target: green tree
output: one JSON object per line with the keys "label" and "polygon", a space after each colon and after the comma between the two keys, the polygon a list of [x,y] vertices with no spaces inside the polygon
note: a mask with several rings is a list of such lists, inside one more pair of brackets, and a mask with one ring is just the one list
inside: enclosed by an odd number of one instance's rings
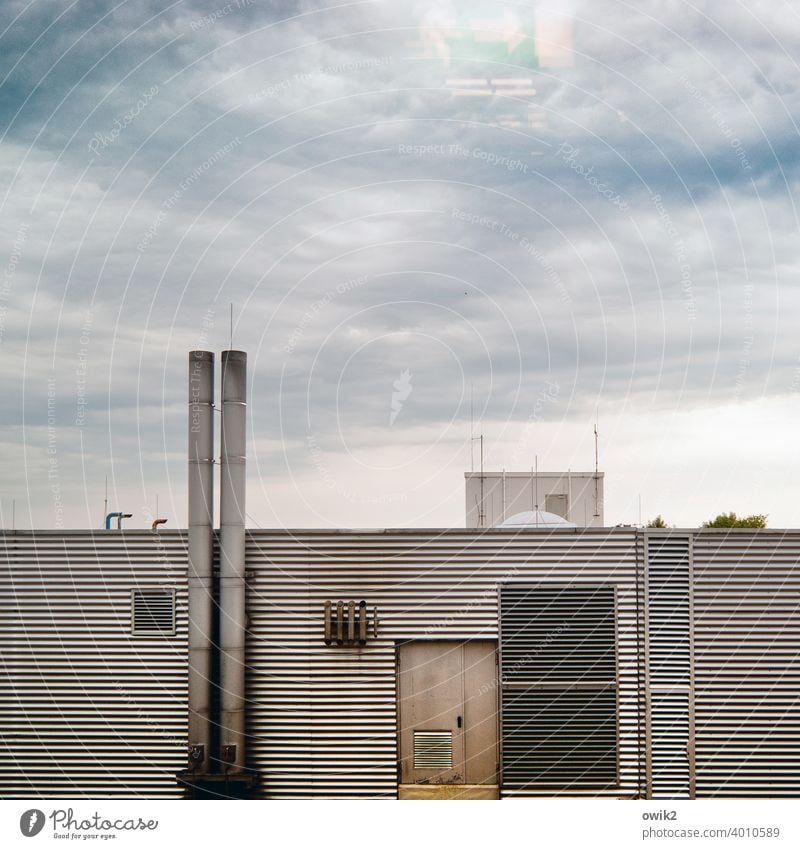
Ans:
{"label": "green tree", "polygon": [[666,522],[660,514],[655,517],[647,523],[646,527],[651,528],[667,528],[668,526]]}
{"label": "green tree", "polygon": [[721,513],[714,519],[703,523],[703,527],[710,528],[766,528],[767,524],[767,515],[757,514],[744,517],[738,517],[734,511],[729,513]]}

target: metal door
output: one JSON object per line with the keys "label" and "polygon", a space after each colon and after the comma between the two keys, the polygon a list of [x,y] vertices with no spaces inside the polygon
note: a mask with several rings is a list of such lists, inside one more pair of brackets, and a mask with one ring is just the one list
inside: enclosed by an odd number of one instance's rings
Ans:
{"label": "metal door", "polygon": [[497,717],[496,644],[489,641],[459,642],[433,640],[411,642],[400,645],[398,655],[399,677],[401,784],[496,784],[497,762]]}

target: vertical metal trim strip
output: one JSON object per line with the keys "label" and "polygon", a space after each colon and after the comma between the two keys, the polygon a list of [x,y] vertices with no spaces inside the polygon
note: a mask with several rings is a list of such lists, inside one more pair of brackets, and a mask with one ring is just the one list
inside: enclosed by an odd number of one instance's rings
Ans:
{"label": "vertical metal trim strip", "polygon": [[646,798],[646,767],[645,763],[646,745],[645,724],[646,702],[646,692],[644,652],[644,597],[643,593],[645,536],[643,530],[638,528],[635,538],[635,632],[637,699],[636,729],[637,750],[636,754],[638,798]]}
{"label": "vertical metal trim strip", "polygon": [[502,636],[501,597],[503,588],[507,582],[499,582],[496,587],[496,620],[497,624],[496,679],[498,730],[498,758],[497,771],[498,789],[501,799],[503,792],[503,766],[504,762],[503,747],[503,735],[504,731],[503,720],[503,705],[502,648],[503,641]]}
{"label": "vertical metal trim strip", "polygon": [[687,746],[687,754],[689,770],[689,793],[690,799],[696,799],[696,755],[695,736],[696,732],[695,713],[695,645],[694,626],[695,622],[694,599],[694,533],[689,535],[689,561],[688,565],[689,581],[689,675],[688,714],[689,726]]}
{"label": "vertical metal trim strip", "polygon": [[650,626],[649,603],[649,555],[650,535],[645,530],[644,547],[644,556],[642,610],[644,633],[644,649],[643,653],[644,665],[645,728],[645,798],[652,799],[652,710],[650,682]]}
{"label": "vertical metal trim strip", "polygon": [[396,737],[396,759],[397,765],[395,794],[394,798],[399,798],[399,787],[403,780],[402,769],[401,744],[401,735],[402,729],[401,725],[400,678],[400,659],[399,642],[395,640],[394,647],[395,689],[395,699],[396,711],[395,715]]}
{"label": "vertical metal trim strip", "polygon": [[618,586],[614,583],[613,588],[614,628],[614,673],[615,705],[615,738],[616,768],[615,783],[619,786],[621,778],[621,742],[620,715],[620,689],[621,685],[620,670],[619,641],[620,637],[619,630]]}

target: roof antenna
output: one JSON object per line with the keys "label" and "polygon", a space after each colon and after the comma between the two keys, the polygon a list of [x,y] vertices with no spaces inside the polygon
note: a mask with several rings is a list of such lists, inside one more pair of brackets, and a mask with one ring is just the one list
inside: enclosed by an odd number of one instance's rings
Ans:
{"label": "roof antenna", "polygon": [[599,518],[599,486],[598,482],[599,478],[599,464],[598,439],[597,410],[596,412],[594,428],[595,452],[595,473],[594,477],[595,501],[595,508],[594,517]]}
{"label": "roof antenna", "polygon": [[233,350],[233,304],[231,301],[230,306],[230,350]]}
{"label": "roof antenna", "polygon": [[470,442],[471,464],[471,471],[474,472],[474,383],[470,383]]}
{"label": "roof antenna", "polygon": [[484,466],[484,438],[483,433],[476,437],[474,434],[474,423],[473,392],[474,384],[471,383],[470,394],[470,438],[471,470],[474,474],[475,467],[474,458],[474,445],[477,440],[480,446],[480,501],[478,507],[478,519],[479,527],[483,527],[485,520],[485,489]]}
{"label": "roof antenna", "polygon": [[484,527],[485,521],[485,511],[484,488],[485,483],[484,470],[484,437],[481,432],[480,438],[480,504],[479,521],[481,527]]}
{"label": "roof antenna", "polygon": [[531,512],[533,512],[535,507],[534,496],[534,468],[532,465],[530,468],[530,500]]}

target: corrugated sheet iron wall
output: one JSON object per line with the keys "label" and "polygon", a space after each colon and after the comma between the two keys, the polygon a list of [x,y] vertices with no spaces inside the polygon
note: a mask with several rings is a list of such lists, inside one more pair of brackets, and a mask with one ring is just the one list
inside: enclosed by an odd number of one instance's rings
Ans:
{"label": "corrugated sheet iron wall", "polygon": [[[653,598],[655,619],[649,623],[635,597],[644,598],[644,536],[630,529],[568,532],[447,531],[327,532],[253,532],[248,535],[248,690],[253,764],[264,773],[263,795],[270,797],[395,796],[397,784],[396,642],[408,639],[497,639],[499,583],[615,585],[617,589],[621,782],[612,795],[633,796],[645,789],[645,666],[636,662],[639,644],[674,629],[685,654],[686,599]],[[0,796],[179,796],[174,775],[186,765],[186,557],[184,532],[85,532],[0,532]],[[654,681],[650,701],[653,780],[662,766],[668,792],[685,791],[686,772],[672,773],[691,734],[692,706],[683,700],[694,689],[696,796],[800,796],[800,532],[691,532],[693,578],[690,615],[694,681],[685,682],[685,666],[665,643],[668,680]],[[362,647],[327,647],[323,641],[323,602],[355,600],[378,608],[378,635]],[[175,587],[176,635],[131,634],[131,589]]]}
{"label": "corrugated sheet iron wall", "polygon": [[697,797],[726,796],[800,796],[800,567],[800,532],[697,532],[694,537],[694,590],[696,772]]}
{"label": "corrugated sheet iron wall", "polygon": [[[249,627],[248,646],[251,753],[254,765],[266,776],[262,793],[270,798],[395,796],[397,786],[396,641],[415,639],[497,639],[498,607],[497,587],[500,582],[615,584],[618,592],[620,785],[606,795],[634,796],[639,787],[635,585],[635,532],[623,530],[521,533],[493,530],[482,532],[449,530],[445,531],[329,532],[250,532],[247,550]],[[327,647],[323,641],[323,603],[352,600],[377,607],[380,633],[363,648]],[[568,795],[597,795],[597,790],[572,788]],[[524,791],[524,795],[554,795],[553,788]]]}
{"label": "corrugated sheet iron wall", "polygon": [[[0,532],[0,797],[181,796],[173,775],[185,765],[187,704],[186,585],[186,554],[184,533],[124,532],[80,533]],[[131,590],[163,588],[176,589],[176,635],[133,636],[131,632]]]}

